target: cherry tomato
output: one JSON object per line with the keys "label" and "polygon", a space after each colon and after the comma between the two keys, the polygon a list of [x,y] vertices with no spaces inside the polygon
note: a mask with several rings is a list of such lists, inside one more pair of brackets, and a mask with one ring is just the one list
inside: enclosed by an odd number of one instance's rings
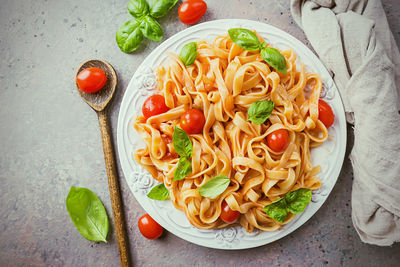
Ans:
{"label": "cherry tomato", "polygon": [[147,213],[141,217],[138,222],[138,226],[140,231],[143,236],[151,240],[156,239],[161,236],[163,232],[163,228],[151,217]]}
{"label": "cherry tomato", "polygon": [[205,123],[205,117],[202,111],[197,109],[192,109],[185,111],[182,115],[180,121],[180,125],[183,130],[187,133],[190,134],[194,134],[201,133],[204,125]]}
{"label": "cherry tomato", "polygon": [[178,10],[180,20],[184,23],[187,24],[191,24],[195,23],[200,20],[200,19],[205,13],[207,9],[207,4],[202,0],[188,0],[183,2],[180,6]]}
{"label": "cherry tomato", "polygon": [[335,117],[333,112],[329,104],[325,102],[326,101],[320,99],[318,104],[318,108],[319,114],[318,119],[324,124],[326,128],[329,128],[334,122]]}
{"label": "cherry tomato", "polygon": [[267,141],[268,145],[273,151],[278,152],[284,151],[287,147],[289,143],[289,135],[287,130],[285,129],[279,129],[267,135]]}
{"label": "cherry tomato", "polygon": [[102,88],[103,88],[107,81],[107,77],[105,73],[102,69],[95,67],[91,67],[85,69],[78,73],[77,77],[76,78],[76,82],[81,90],[87,93],[94,93],[98,91]]}
{"label": "cherry tomato", "polygon": [[164,97],[161,95],[156,94],[151,96],[146,99],[143,105],[142,110],[143,115],[147,118],[160,114],[167,112],[170,109],[166,106]]}
{"label": "cherry tomato", "polygon": [[235,223],[239,217],[240,216],[240,212],[231,210],[229,206],[226,202],[227,201],[223,201],[221,208],[222,208],[220,218],[225,222],[229,224]]}

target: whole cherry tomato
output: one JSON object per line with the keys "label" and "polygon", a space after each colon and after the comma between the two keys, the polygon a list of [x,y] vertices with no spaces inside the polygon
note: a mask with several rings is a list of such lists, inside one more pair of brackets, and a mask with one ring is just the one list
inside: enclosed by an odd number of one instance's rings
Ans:
{"label": "whole cherry tomato", "polygon": [[157,238],[161,236],[163,232],[163,228],[151,217],[147,213],[141,217],[138,222],[138,226],[140,231],[143,236],[147,238],[152,240]]}
{"label": "whole cherry tomato", "polygon": [[201,133],[205,123],[205,117],[202,111],[197,109],[189,109],[182,114],[180,121],[180,125],[183,130],[187,133],[190,134],[194,134]]}
{"label": "whole cherry tomato", "polygon": [[325,100],[320,99],[318,105],[318,110],[319,114],[318,119],[324,124],[326,128],[329,128],[334,122],[335,117],[333,112],[332,109],[329,104],[324,101]]}
{"label": "whole cherry tomato", "polygon": [[279,129],[267,135],[267,141],[268,145],[273,151],[278,152],[284,151],[287,147],[289,143],[289,135],[287,130],[285,129]]}
{"label": "whole cherry tomato", "polygon": [[226,201],[223,201],[221,207],[221,213],[220,218],[226,223],[231,224],[236,222],[240,215],[240,212],[238,211],[234,211],[231,209],[230,208]]}
{"label": "whole cherry tomato", "polygon": [[160,114],[167,112],[170,109],[165,105],[165,100],[163,96],[158,94],[156,94],[151,96],[146,99],[143,105],[142,110],[143,115],[147,118]]}
{"label": "whole cherry tomato", "polygon": [[102,88],[103,88],[107,81],[107,77],[105,73],[102,69],[95,67],[91,67],[85,69],[78,73],[77,77],[76,78],[76,84],[77,82],[79,88],[84,92],[89,93],[94,93],[98,91]]}
{"label": "whole cherry tomato", "polygon": [[182,3],[178,10],[180,20],[184,23],[187,24],[191,24],[195,23],[200,20],[200,19],[205,13],[207,9],[207,4],[202,0],[187,0]]}

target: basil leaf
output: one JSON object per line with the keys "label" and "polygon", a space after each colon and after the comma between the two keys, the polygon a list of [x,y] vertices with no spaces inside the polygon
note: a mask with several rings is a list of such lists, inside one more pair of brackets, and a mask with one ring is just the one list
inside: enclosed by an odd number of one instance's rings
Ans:
{"label": "basil leaf", "polygon": [[163,36],[163,31],[159,23],[155,20],[149,16],[145,16],[143,19],[143,21],[140,26],[142,32],[144,36],[151,40],[156,41],[161,41],[161,40]]}
{"label": "basil leaf", "polygon": [[131,15],[135,17],[135,18],[139,18],[143,16],[148,14],[148,5],[146,1],[144,0],[130,0],[127,6],[127,9]]}
{"label": "basil leaf", "polygon": [[287,216],[286,203],[285,198],[283,198],[266,206],[265,205],[264,210],[268,217],[269,217],[277,221],[282,223],[286,220]]}
{"label": "basil leaf", "polygon": [[192,65],[197,57],[197,44],[196,42],[192,42],[187,44],[182,48],[179,56],[185,66],[189,66]]}
{"label": "basil leaf", "polygon": [[150,199],[159,200],[165,200],[169,198],[169,192],[167,188],[166,188],[164,184],[159,184],[151,189],[151,190],[147,195]]}
{"label": "basil leaf", "polygon": [[150,15],[155,18],[159,18],[165,16],[170,9],[176,4],[178,0],[147,0],[147,2],[149,6]]}
{"label": "basil leaf", "polygon": [[143,40],[143,36],[142,32],[140,28],[141,20],[133,19],[127,22],[119,28],[116,34],[116,41],[118,45],[121,50],[122,51],[126,53],[130,53],[137,49],[142,41]]}
{"label": "basil leaf", "polygon": [[312,191],[309,189],[304,188],[300,188],[300,189],[290,192],[285,195],[285,199],[287,204],[287,210],[292,213],[294,214],[298,214],[303,212],[308,204],[311,200],[312,196]]}
{"label": "basil leaf", "polygon": [[105,208],[97,196],[93,192],[86,188],[79,188],[72,186],[66,199],[66,207],[72,221],[77,229],[81,234],[85,238],[92,241],[100,241],[107,242],[106,239],[109,227],[108,217]]}
{"label": "basil leaf", "polygon": [[174,181],[178,181],[183,179],[188,175],[192,173],[192,170],[191,161],[189,160],[185,157],[181,157],[178,162],[178,165],[174,173]]}
{"label": "basil leaf", "polygon": [[277,49],[270,47],[265,47],[261,49],[261,56],[268,64],[281,73],[287,73],[286,59],[285,58]]}
{"label": "basil leaf", "polygon": [[294,214],[298,214],[303,212],[308,204],[311,200],[312,196],[312,190],[304,188],[301,188],[294,191],[287,193],[284,198],[283,198],[264,207],[264,210],[268,216],[277,221],[282,223],[286,220],[287,212]]}
{"label": "basil leaf", "polygon": [[185,131],[176,126],[175,126],[173,134],[173,142],[174,148],[178,154],[182,157],[188,157],[188,158],[192,156],[192,151],[193,149],[192,144],[188,135]]}
{"label": "basil leaf", "polygon": [[230,179],[224,175],[219,175],[209,180],[199,188],[199,194],[205,197],[211,198],[215,198],[225,191],[227,187],[228,187],[230,183]]}
{"label": "basil leaf", "polygon": [[255,51],[259,50],[260,45],[260,41],[255,33],[247,29],[237,28],[227,30],[232,41],[240,47],[246,50],[251,51]]}
{"label": "basil leaf", "polygon": [[272,112],[274,107],[274,101],[264,100],[263,101],[259,101],[252,103],[248,109],[248,120],[253,122],[257,124],[261,124],[265,122],[268,119]]}

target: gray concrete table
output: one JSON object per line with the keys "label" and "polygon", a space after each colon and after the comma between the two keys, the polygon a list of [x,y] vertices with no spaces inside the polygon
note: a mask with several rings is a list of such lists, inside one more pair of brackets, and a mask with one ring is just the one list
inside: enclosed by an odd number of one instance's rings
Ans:
{"label": "gray concrete table", "polygon": [[[134,54],[128,55],[121,52],[115,42],[115,32],[120,25],[131,17],[125,8],[128,1],[98,1],[44,0],[30,1],[0,0],[0,180],[0,266],[119,266],[119,260],[115,233],[112,229],[106,244],[87,241],[77,231],[70,220],[65,207],[65,199],[71,186],[88,187],[98,195],[105,205],[109,215],[112,215],[99,131],[96,115],[80,98],[75,89],[74,78],[76,68],[86,59],[97,58],[107,60],[115,67],[120,79],[117,95],[111,107],[111,118],[115,143],[117,120],[120,103],[129,80],[140,63],[159,43],[145,41],[143,46]],[[135,263],[140,266],[253,266],[266,265],[299,266],[347,265],[356,266],[393,266],[400,263],[400,244],[389,247],[379,247],[363,244],[352,227],[350,201],[352,170],[348,155],[352,145],[352,134],[349,126],[349,142],[345,161],[337,184],[325,204],[307,223],[290,235],[274,243],[250,250],[234,251],[215,250],[194,245],[168,233],[158,240],[150,241],[142,237],[137,228],[137,220],[145,212],[131,194],[119,165],[119,170],[132,256]],[[282,29],[293,35],[310,47],[304,34],[290,16],[288,0],[263,1],[257,0],[213,1],[209,0],[208,10],[201,22],[225,18],[244,18],[265,22]],[[383,0],[391,28],[398,44],[400,43],[400,5],[398,0]],[[159,20],[164,30],[164,39],[188,27],[180,22],[177,15],[178,4],[167,16]]]}

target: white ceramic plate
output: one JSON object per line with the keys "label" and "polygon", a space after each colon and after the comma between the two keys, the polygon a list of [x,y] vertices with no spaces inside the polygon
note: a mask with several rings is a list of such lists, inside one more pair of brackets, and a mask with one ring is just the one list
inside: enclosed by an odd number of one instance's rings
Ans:
{"label": "white ceramic plate", "polygon": [[[342,102],[335,85],[328,72],[318,58],[301,42],[289,34],[272,26],[259,22],[247,20],[228,19],[208,22],[191,27],[176,34],[157,47],[142,63],[133,76],[124,95],[119,113],[117,134],[118,152],[123,171],[128,184],[136,199],[146,211],[153,218],[168,231],[190,242],[207,247],[222,249],[242,249],[260,246],[274,241],[287,235],[305,223],[321,206],[327,198],[335,184],[341,169],[345,153],[346,143],[346,122]],[[181,48],[187,43],[192,41],[207,40],[211,42],[216,36],[227,33],[228,29],[238,27],[255,30],[265,38],[267,42],[281,49],[292,48],[298,56],[298,62],[303,62],[306,66],[307,71],[315,72],[321,75],[324,83],[324,87],[321,97],[330,104],[336,117],[334,125],[329,128],[329,139],[321,146],[312,150],[311,157],[313,165],[319,165],[323,168],[319,176],[323,184],[322,188],[313,193],[312,201],[307,207],[305,211],[280,230],[273,232],[254,231],[253,233],[248,233],[240,226],[231,227],[215,230],[203,230],[193,227],[182,212],[175,209],[170,201],[158,201],[149,199],[146,195],[152,187],[158,184],[133,158],[133,153],[138,149],[144,147],[144,143],[132,127],[134,117],[141,112],[141,108],[144,101],[149,95],[153,94],[156,86],[156,77],[153,71],[157,66],[166,64],[167,60],[166,52],[173,52],[179,54]]]}

